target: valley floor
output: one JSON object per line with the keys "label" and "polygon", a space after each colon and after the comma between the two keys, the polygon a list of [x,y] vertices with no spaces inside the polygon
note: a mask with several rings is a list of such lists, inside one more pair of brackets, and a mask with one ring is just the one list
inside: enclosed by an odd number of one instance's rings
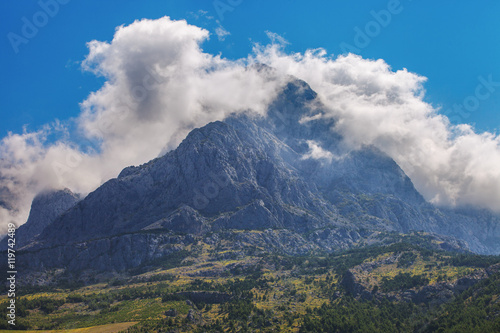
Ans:
{"label": "valley floor", "polygon": [[[121,332],[138,323],[135,322],[126,322],[124,323],[119,323],[103,325],[91,327],[83,328],[54,330],[46,331],[44,332],[51,333],[116,333]],[[33,333],[39,333],[39,330],[19,330],[16,332]],[[10,330],[0,330],[0,333],[11,332]]]}

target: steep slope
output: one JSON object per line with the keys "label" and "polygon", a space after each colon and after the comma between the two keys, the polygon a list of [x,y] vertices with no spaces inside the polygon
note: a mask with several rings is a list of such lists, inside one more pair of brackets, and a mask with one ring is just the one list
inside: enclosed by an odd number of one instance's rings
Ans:
{"label": "steep slope", "polygon": [[160,228],[193,234],[200,234],[207,231],[232,228],[245,229],[287,228],[301,233],[329,225],[336,225],[340,223],[336,209],[319,196],[315,187],[303,181],[291,165],[281,157],[293,160],[301,157],[270,134],[246,120],[247,132],[242,132],[222,122],[216,122],[191,132],[176,150],[143,166],[125,169],[117,179],[110,180],[62,216],[42,234],[41,240],[49,244],[64,244],[144,229]]}
{"label": "steep slope", "polygon": [[[80,196],[72,192],[68,189],[62,190],[52,190],[42,192],[35,197],[32,203],[30,214],[26,223],[19,227],[16,233],[16,247],[21,248],[31,242],[37,236],[58,217],[67,210],[76,204],[80,200]],[[0,249],[5,250],[6,248],[6,238],[0,244]]]}
{"label": "steep slope", "polygon": [[[304,81],[292,80],[269,108],[268,117],[259,122],[259,126],[266,128],[304,157],[309,157],[295,167],[301,171],[301,176],[309,182],[313,182],[324,197],[336,207],[341,215],[361,228],[391,230],[405,233],[411,230],[418,230],[456,237],[467,242],[469,249],[477,253],[490,254],[500,254],[500,216],[489,211],[476,209],[471,207],[455,209],[435,207],[424,199],[404,172],[392,159],[374,147],[366,147],[353,151],[346,149],[342,142],[342,137],[334,131],[335,120],[328,117],[316,95]],[[329,158],[310,158],[311,144],[329,154]]]}

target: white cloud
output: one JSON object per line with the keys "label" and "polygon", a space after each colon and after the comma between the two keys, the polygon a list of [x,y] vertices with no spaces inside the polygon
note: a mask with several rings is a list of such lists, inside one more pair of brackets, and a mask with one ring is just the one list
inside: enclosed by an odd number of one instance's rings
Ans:
{"label": "white cloud", "polygon": [[215,31],[215,32],[217,36],[219,41],[224,41],[226,37],[230,35],[230,32],[225,29],[218,21],[217,23],[219,24]]}
{"label": "white cloud", "polygon": [[[430,105],[423,101],[425,78],[405,70],[394,71],[382,60],[367,60],[354,55],[332,58],[322,49],[308,51],[304,54],[287,54],[283,52],[283,39],[275,34],[268,34],[275,42],[267,47],[257,45],[248,59],[231,61],[203,52],[199,45],[210,36],[207,30],[165,17],[157,20],[142,20],[118,28],[111,42],[92,41],[83,67],[105,77],[106,83],[81,103],[81,115],[67,124],[76,126],[81,137],[98,149],[83,151],[69,139],[74,133],[58,121],[35,132],[9,135],[0,142],[0,233],[5,231],[6,224],[11,221],[21,224],[26,220],[31,201],[37,192],[47,187],[67,187],[77,192],[87,193],[118,173],[123,167],[143,163],[177,146],[190,130],[215,120],[223,119],[232,112],[243,112],[249,108],[264,115],[267,106],[290,74],[308,82],[326,106],[325,116],[337,119],[335,130],[344,135],[346,143],[352,148],[371,143],[394,158],[411,177],[417,187],[427,199],[443,205],[472,204],[500,211],[500,138],[490,133],[477,134],[467,125],[453,126]],[[309,142],[310,158],[329,159],[333,157],[316,142]],[[273,67],[276,71],[258,71],[247,63],[260,62]],[[46,139],[55,133],[61,138],[55,141]]]}
{"label": "white cloud", "polygon": [[404,69],[393,72],[389,65],[382,60],[367,60],[351,54],[333,59],[322,49],[308,51],[304,54],[285,54],[279,44],[264,47],[257,45],[255,49],[256,60],[276,68],[279,72],[293,75],[308,82],[328,109],[326,115],[337,119],[335,130],[340,132],[349,146],[354,148],[369,144],[374,145],[392,157],[409,175],[419,191],[429,200],[439,205],[474,205],[500,212],[500,137],[490,133],[475,133],[469,125],[452,126],[446,117],[439,115],[431,105],[423,101],[424,93],[423,84],[427,79]]}
{"label": "white cloud", "polygon": [[334,156],[333,153],[323,149],[316,141],[312,140],[307,140],[306,142],[309,148],[309,152],[303,156],[303,159],[307,159],[311,158],[313,159],[331,161]]}
{"label": "white cloud", "polygon": [[276,33],[270,31],[266,31],[265,33],[270,40],[273,47],[278,47],[276,48],[282,49],[284,46],[289,44],[287,40],[280,35]]}
{"label": "white cloud", "polygon": [[189,15],[193,17],[197,20],[198,20],[201,18],[205,18],[209,20],[213,20],[214,18],[213,16],[209,15],[209,12],[201,9],[196,12],[190,12]]}

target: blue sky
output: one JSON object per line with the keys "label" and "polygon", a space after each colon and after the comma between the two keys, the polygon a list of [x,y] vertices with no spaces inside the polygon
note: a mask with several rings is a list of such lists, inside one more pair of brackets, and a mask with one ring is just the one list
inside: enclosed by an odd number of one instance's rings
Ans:
{"label": "blue sky", "polygon": [[[17,45],[17,54],[8,38],[10,32],[23,37],[23,17],[32,23],[34,19],[43,20],[43,16],[37,15],[43,10],[38,1],[5,0],[0,2],[0,73],[1,77],[0,102],[0,138],[9,132],[20,133],[24,124],[32,131],[57,118],[63,120],[78,115],[80,102],[102,85],[103,79],[81,71],[79,64],[88,52],[85,44],[92,40],[111,41],[116,26],[130,24],[136,19],[169,16],[173,19],[186,19],[189,23],[205,28],[214,33],[217,26],[216,19],[231,34],[220,42],[215,34],[202,46],[205,51],[233,59],[244,57],[250,52],[254,42],[268,43],[265,31],[275,32],[288,40],[287,52],[302,52],[309,48],[324,47],[331,55],[342,53],[342,42],[355,46],[356,26],[363,32],[375,21],[372,11],[379,13],[394,4],[389,1],[262,1],[258,0],[184,1],[71,0],[60,1],[58,10],[34,36],[26,39],[27,43]],[[483,82],[478,77],[500,83],[500,25],[498,21],[500,1],[417,1],[401,0],[396,12],[392,14],[388,23],[357,47],[359,54],[366,58],[383,59],[395,69],[405,68],[429,78],[425,85],[428,101],[447,110],[455,104],[461,105],[469,97],[471,111],[461,116],[452,113],[453,121],[472,123],[477,130],[498,132],[500,125],[500,87],[494,88],[486,98],[474,100],[476,88]]]}

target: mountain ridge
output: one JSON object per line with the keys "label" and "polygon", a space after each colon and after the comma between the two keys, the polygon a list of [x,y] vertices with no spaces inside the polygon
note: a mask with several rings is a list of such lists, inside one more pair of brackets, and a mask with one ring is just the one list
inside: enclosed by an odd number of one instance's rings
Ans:
{"label": "mountain ridge", "polygon": [[[190,132],[177,148],[143,165],[127,167],[115,178],[108,181],[59,216],[43,230],[25,250],[24,257],[38,260],[37,268],[66,267],[70,258],[63,252],[72,253],[75,269],[127,269],[172,252],[170,247],[180,249],[171,240],[183,234],[201,237],[206,234],[228,230],[272,230],[284,250],[294,254],[298,243],[304,248],[332,251],[351,247],[381,232],[409,233],[414,230],[451,237],[446,246],[457,247],[479,253],[500,253],[500,219],[493,214],[472,218],[455,210],[438,208],[425,201],[408,177],[395,161],[374,147],[365,147],[349,152],[340,146],[341,136],[330,132],[336,120],[325,117],[316,95],[305,82],[296,80],[288,83],[265,116],[249,113],[231,116],[224,120],[211,123]],[[311,141],[332,155],[331,159],[315,158],[310,155]],[[128,253],[128,257],[119,257],[126,263],[113,265],[114,255],[106,253],[107,251]],[[86,262],[90,258],[103,258],[95,266]],[[267,244],[262,236],[255,236],[257,244]],[[159,230],[165,233],[159,236],[144,236]],[[110,239],[121,239],[112,247]],[[142,245],[145,254],[137,254]],[[475,220],[477,227],[471,225]]]}

